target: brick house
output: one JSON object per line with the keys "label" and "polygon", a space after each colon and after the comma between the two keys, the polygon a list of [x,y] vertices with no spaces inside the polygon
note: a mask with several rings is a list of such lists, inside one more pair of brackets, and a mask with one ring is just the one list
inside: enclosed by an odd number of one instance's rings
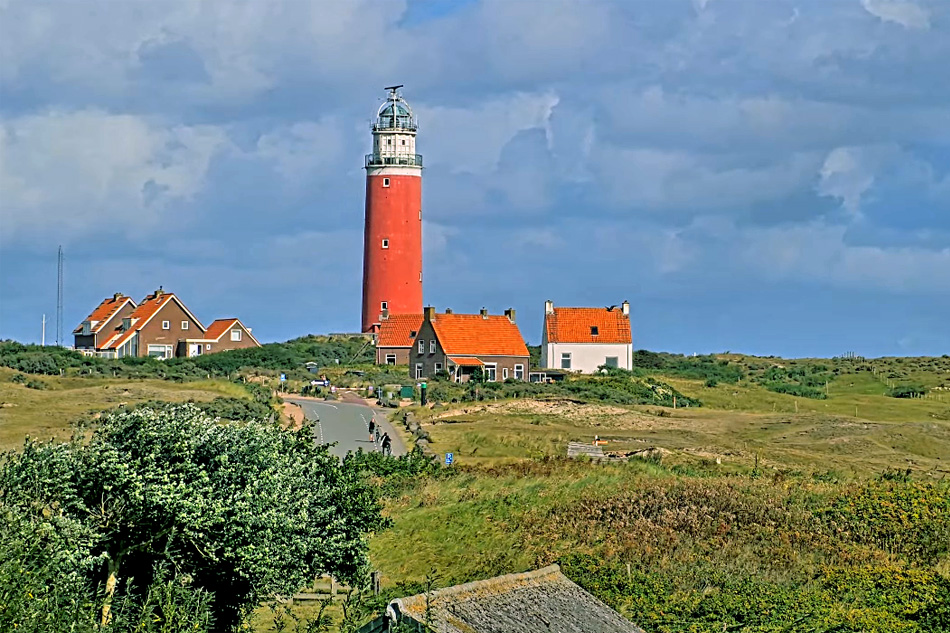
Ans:
{"label": "brick house", "polygon": [[410,360],[410,353],[424,317],[420,314],[388,314],[384,312],[381,318],[376,339],[376,365],[408,365]]}
{"label": "brick house", "polygon": [[627,369],[632,369],[632,337],[628,302],[624,301],[621,305],[604,308],[574,307],[556,307],[548,300],[545,304],[545,312],[541,346],[541,368],[573,371],[584,373],[593,373],[602,365]]}
{"label": "brick house", "polygon": [[179,342],[178,356],[193,356],[235,349],[243,349],[253,347],[260,347],[260,343],[253,336],[250,328],[246,328],[238,318],[216,320],[209,325],[202,338],[185,339]]}
{"label": "brick house", "polygon": [[[74,331],[76,349],[85,353],[111,358],[148,356],[163,359],[179,356],[195,356],[207,351],[196,342],[201,341],[203,346],[211,343],[213,351],[260,345],[243,325],[231,327],[235,322],[240,323],[237,319],[222,320],[211,334],[174,293],[165,292],[160,288],[136,305],[132,302],[130,311],[119,295],[105,301]],[[108,329],[103,327],[90,339],[93,324],[97,316],[105,318],[112,308],[116,313],[108,318]],[[231,340],[223,334],[233,329],[241,331],[238,340]]]}
{"label": "brick house", "polygon": [[111,337],[124,318],[130,316],[137,306],[134,300],[130,297],[116,292],[112,297],[105,298],[81,324],[74,329],[74,346],[77,350],[86,351],[93,351],[101,348],[107,338]]}
{"label": "brick house", "polygon": [[515,321],[515,311],[510,309],[503,315],[491,315],[483,308],[479,314],[455,314],[448,310],[443,314],[437,314],[433,307],[425,307],[423,320],[410,353],[410,376],[416,379],[433,376],[445,370],[455,382],[467,382],[476,370],[481,370],[487,381],[528,380],[529,353]]}

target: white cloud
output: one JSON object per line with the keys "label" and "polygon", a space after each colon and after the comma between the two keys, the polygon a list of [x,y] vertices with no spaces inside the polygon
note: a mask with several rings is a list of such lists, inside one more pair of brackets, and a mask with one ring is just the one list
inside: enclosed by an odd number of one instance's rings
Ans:
{"label": "white cloud", "polygon": [[213,126],[166,126],[145,118],[129,115],[116,115],[96,110],[24,116],[3,120],[0,135],[0,183],[4,242],[25,234],[43,234],[75,239],[84,236],[114,233],[137,233],[155,226],[176,213],[176,206],[201,190],[212,157],[228,145],[227,137],[220,128]]}
{"label": "white cloud", "polygon": [[538,128],[547,129],[551,114],[559,99],[553,92],[537,93],[515,93],[504,97],[473,103],[466,107],[448,107],[420,105],[413,107],[420,123],[419,151],[426,155],[426,163],[430,165],[448,165],[453,172],[488,172],[496,167],[503,147],[520,131]]}
{"label": "white cloud", "polygon": [[264,134],[259,138],[255,154],[265,161],[273,163],[275,169],[290,186],[300,186],[317,179],[327,178],[337,165],[342,164],[345,152],[345,139],[340,122],[331,116],[316,122],[304,121],[280,127]]}
{"label": "white cloud", "polygon": [[913,2],[894,0],[861,0],[862,5],[866,11],[886,22],[893,22],[901,25],[906,28],[925,29],[930,26],[930,19],[927,11]]}

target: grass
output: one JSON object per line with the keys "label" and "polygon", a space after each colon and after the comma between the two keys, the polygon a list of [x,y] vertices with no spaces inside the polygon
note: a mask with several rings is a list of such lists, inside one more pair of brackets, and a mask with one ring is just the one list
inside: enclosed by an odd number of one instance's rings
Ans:
{"label": "grass", "polygon": [[10,381],[18,372],[0,367],[0,450],[18,449],[27,435],[42,439],[49,438],[63,439],[69,436],[71,423],[85,416],[124,404],[132,404],[149,400],[162,400],[176,402],[191,400],[204,401],[220,396],[249,398],[248,392],[238,385],[221,380],[206,380],[184,383],[178,383],[156,379],[125,379],[78,377],[28,376],[30,380],[41,381],[46,389],[33,389]]}

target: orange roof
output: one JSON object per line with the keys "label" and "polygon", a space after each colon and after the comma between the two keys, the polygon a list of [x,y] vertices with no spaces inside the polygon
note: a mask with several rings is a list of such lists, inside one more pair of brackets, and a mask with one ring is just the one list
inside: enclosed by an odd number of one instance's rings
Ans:
{"label": "orange roof", "polygon": [[391,314],[381,320],[376,343],[377,347],[401,347],[412,348],[415,336],[421,327],[424,318],[423,314]]}
{"label": "orange roof", "polygon": [[[135,306],[134,301],[129,297],[118,293],[113,296],[105,299],[95,308],[85,321],[98,322],[91,327],[91,332],[98,332],[101,328],[105,326],[109,319],[129,301]],[[82,323],[74,329],[73,333],[80,333],[83,328]]]}
{"label": "orange roof", "polygon": [[480,359],[473,358],[447,357],[449,361],[459,366],[483,366],[484,364]]}
{"label": "orange roof", "polygon": [[107,350],[108,349],[117,349],[129,340],[138,330],[134,327],[125,331],[117,330],[108,338],[106,342],[101,345],[99,349]]}
{"label": "orange roof", "polygon": [[234,323],[238,323],[240,321],[234,317],[230,319],[219,319],[212,322],[209,326],[205,334],[204,339],[213,340],[217,341],[223,334],[229,330]]}
{"label": "orange roof", "polygon": [[443,350],[448,355],[509,356],[521,356],[528,357],[529,353],[517,325],[511,322],[506,316],[494,315],[487,316],[460,314],[435,314],[432,318],[431,322]]}
{"label": "orange roof", "polygon": [[595,343],[628,344],[632,342],[630,319],[620,308],[555,307],[553,313],[545,316],[546,341],[553,343]]}

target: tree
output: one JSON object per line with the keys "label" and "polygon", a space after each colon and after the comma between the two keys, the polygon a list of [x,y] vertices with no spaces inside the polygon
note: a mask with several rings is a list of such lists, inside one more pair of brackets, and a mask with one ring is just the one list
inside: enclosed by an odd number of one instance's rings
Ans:
{"label": "tree", "polygon": [[355,468],[348,467],[315,443],[309,425],[297,432],[282,430],[275,423],[255,422],[219,424],[191,404],[171,408],[122,411],[105,418],[87,441],[79,434],[66,444],[26,442],[22,453],[7,455],[0,469],[0,501],[25,512],[49,512],[83,524],[90,532],[90,552],[101,552],[101,561],[90,570],[91,580],[104,585],[103,616],[106,620],[121,579],[135,577],[137,587],[150,587],[156,579],[156,570],[166,566],[189,578],[195,587],[213,593],[212,610],[219,631],[234,627],[266,596],[292,594],[323,572],[354,583],[365,573],[367,562],[365,535],[384,526],[378,494]]}

